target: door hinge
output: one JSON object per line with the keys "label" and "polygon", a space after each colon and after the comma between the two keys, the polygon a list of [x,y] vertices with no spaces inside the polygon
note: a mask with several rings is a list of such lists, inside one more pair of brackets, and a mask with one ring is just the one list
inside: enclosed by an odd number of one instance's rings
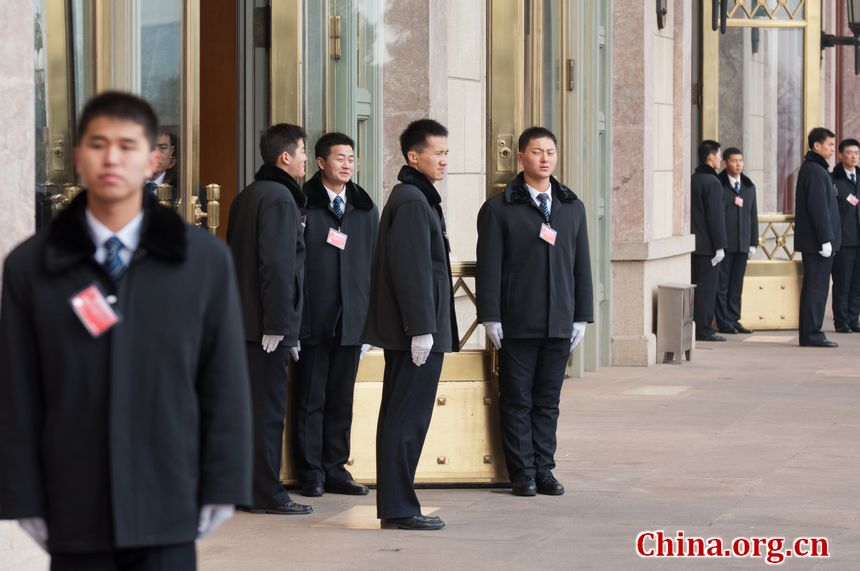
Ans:
{"label": "door hinge", "polygon": [[699,83],[693,83],[691,87],[691,91],[692,105],[696,107],[701,107],[702,103],[702,85]]}
{"label": "door hinge", "polygon": [[331,58],[338,61],[342,56],[342,20],[341,16],[332,16],[329,20],[329,27],[330,49]]}
{"label": "door hinge", "polygon": [[255,7],[253,15],[253,27],[254,47],[257,48],[269,49],[271,46],[270,37],[271,39],[271,10],[269,6]]}
{"label": "door hinge", "polygon": [[567,59],[567,90],[571,92],[575,90],[575,63],[573,59]]}

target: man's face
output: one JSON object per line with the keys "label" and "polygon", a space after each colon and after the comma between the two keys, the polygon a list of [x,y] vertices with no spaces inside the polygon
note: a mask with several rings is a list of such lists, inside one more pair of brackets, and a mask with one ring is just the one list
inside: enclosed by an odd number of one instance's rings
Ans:
{"label": "man's face", "polygon": [[845,167],[849,170],[855,169],[860,161],[860,147],[854,146],[846,146],[841,153],[841,161],[844,167]]}
{"label": "man's face", "polygon": [[330,150],[328,156],[324,159],[317,157],[316,162],[318,167],[322,173],[324,181],[328,183],[336,183],[340,186],[348,182],[352,177],[354,170],[354,151],[352,147],[348,145],[333,145]]}
{"label": "man's face", "polygon": [[734,178],[737,178],[743,172],[744,166],[744,160],[742,154],[732,154],[729,158],[725,160],[726,170],[728,174]]}
{"label": "man's face", "polygon": [[447,142],[447,137],[441,136],[428,136],[424,147],[421,151],[411,150],[407,153],[408,161],[411,166],[426,176],[430,181],[435,182],[442,180],[444,178],[447,166],[448,147]]}
{"label": "man's face", "polygon": [[304,176],[306,171],[306,165],[307,159],[304,140],[300,139],[296,148],[292,154],[285,150],[281,157],[283,164],[283,169],[294,178],[298,179]]}
{"label": "man's face", "polygon": [[130,120],[103,116],[90,121],[74,153],[76,169],[88,191],[88,199],[104,204],[111,204],[133,199],[140,200],[145,180],[151,178],[157,167],[159,160],[157,151],[151,148],[143,126]]}
{"label": "man's face", "polygon": [[160,134],[157,139],[156,147],[159,161],[153,176],[156,177],[174,166],[176,162],[175,154],[176,150],[174,146],[171,143],[170,136],[166,134]]}
{"label": "man's face", "polygon": [[819,155],[826,160],[828,160],[833,156],[835,148],[835,138],[831,137],[827,137],[823,142],[817,142],[813,144],[813,151]]}
{"label": "man's face", "polygon": [[522,152],[518,152],[517,158],[522,167],[524,174],[530,178],[537,179],[548,179],[554,171],[558,160],[555,143],[548,137],[541,137],[530,140],[527,146]]}

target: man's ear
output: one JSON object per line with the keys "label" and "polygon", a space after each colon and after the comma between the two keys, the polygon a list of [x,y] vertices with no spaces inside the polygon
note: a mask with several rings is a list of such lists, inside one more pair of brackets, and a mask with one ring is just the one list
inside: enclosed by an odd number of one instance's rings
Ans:
{"label": "man's ear", "polygon": [[322,158],[318,157],[315,160],[316,163],[319,170],[322,170],[325,163],[325,162]]}
{"label": "man's ear", "polygon": [[417,159],[417,153],[411,150],[407,152],[407,162],[411,164],[417,164],[418,160]]}

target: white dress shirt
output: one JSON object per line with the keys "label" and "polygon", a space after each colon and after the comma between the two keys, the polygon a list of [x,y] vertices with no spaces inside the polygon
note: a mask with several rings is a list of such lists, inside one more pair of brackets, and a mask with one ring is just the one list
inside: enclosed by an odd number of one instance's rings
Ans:
{"label": "white dress shirt", "polygon": [[134,252],[139,245],[143,215],[142,211],[125,226],[115,233],[99,221],[91,212],[88,207],[85,212],[87,222],[91,236],[96,247],[94,258],[100,264],[104,264],[107,254],[105,242],[115,235],[122,242],[123,246],[119,253],[124,265],[128,266]]}
{"label": "white dress shirt", "polygon": [[540,208],[540,202],[538,199],[538,195],[544,193],[547,198],[547,209],[551,212],[552,201],[553,199],[551,189],[551,183],[544,191],[540,191],[526,184],[528,191],[532,198],[535,204]]}
{"label": "white dress shirt", "polygon": [[345,185],[340,194],[337,193],[325,186],[324,187],[330,199],[330,207],[333,208],[333,204],[336,197],[340,196],[342,203],[341,208],[344,213],[346,210],[346,205],[347,197],[346,199]]}
{"label": "white dress shirt", "polygon": [[733,190],[737,188],[737,186],[740,182],[740,178],[734,178],[730,175],[727,175],[730,182],[731,187]]}

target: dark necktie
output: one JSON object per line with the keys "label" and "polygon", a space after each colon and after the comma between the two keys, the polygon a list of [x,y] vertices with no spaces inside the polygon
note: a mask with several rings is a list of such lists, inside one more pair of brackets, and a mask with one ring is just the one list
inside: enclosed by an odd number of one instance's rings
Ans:
{"label": "dark necktie", "polygon": [[538,193],[539,206],[545,222],[550,223],[550,212],[548,206],[548,198],[546,193]]}
{"label": "dark necktie", "polygon": [[157,187],[158,185],[153,181],[147,181],[144,185],[144,190],[148,193],[152,194],[153,195],[157,195]]}
{"label": "dark necktie", "polygon": [[336,196],[332,204],[332,210],[335,215],[339,221],[343,219],[342,199],[340,196]]}
{"label": "dark necktie", "polygon": [[855,173],[851,173],[850,175],[849,173],[849,179],[851,180],[852,184],[855,184],[856,186],[856,175]]}
{"label": "dark necktie", "polygon": [[104,262],[104,266],[110,276],[115,282],[119,282],[125,270],[125,266],[119,254],[123,247],[122,243],[115,235],[107,240],[104,244],[106,251],[106,257]]}
{"label": "dark necktie", "polygon": [[740,193],[740,182],[738,181],[739,182],[735,182],[734,189],[737,195],[738,194]]}

